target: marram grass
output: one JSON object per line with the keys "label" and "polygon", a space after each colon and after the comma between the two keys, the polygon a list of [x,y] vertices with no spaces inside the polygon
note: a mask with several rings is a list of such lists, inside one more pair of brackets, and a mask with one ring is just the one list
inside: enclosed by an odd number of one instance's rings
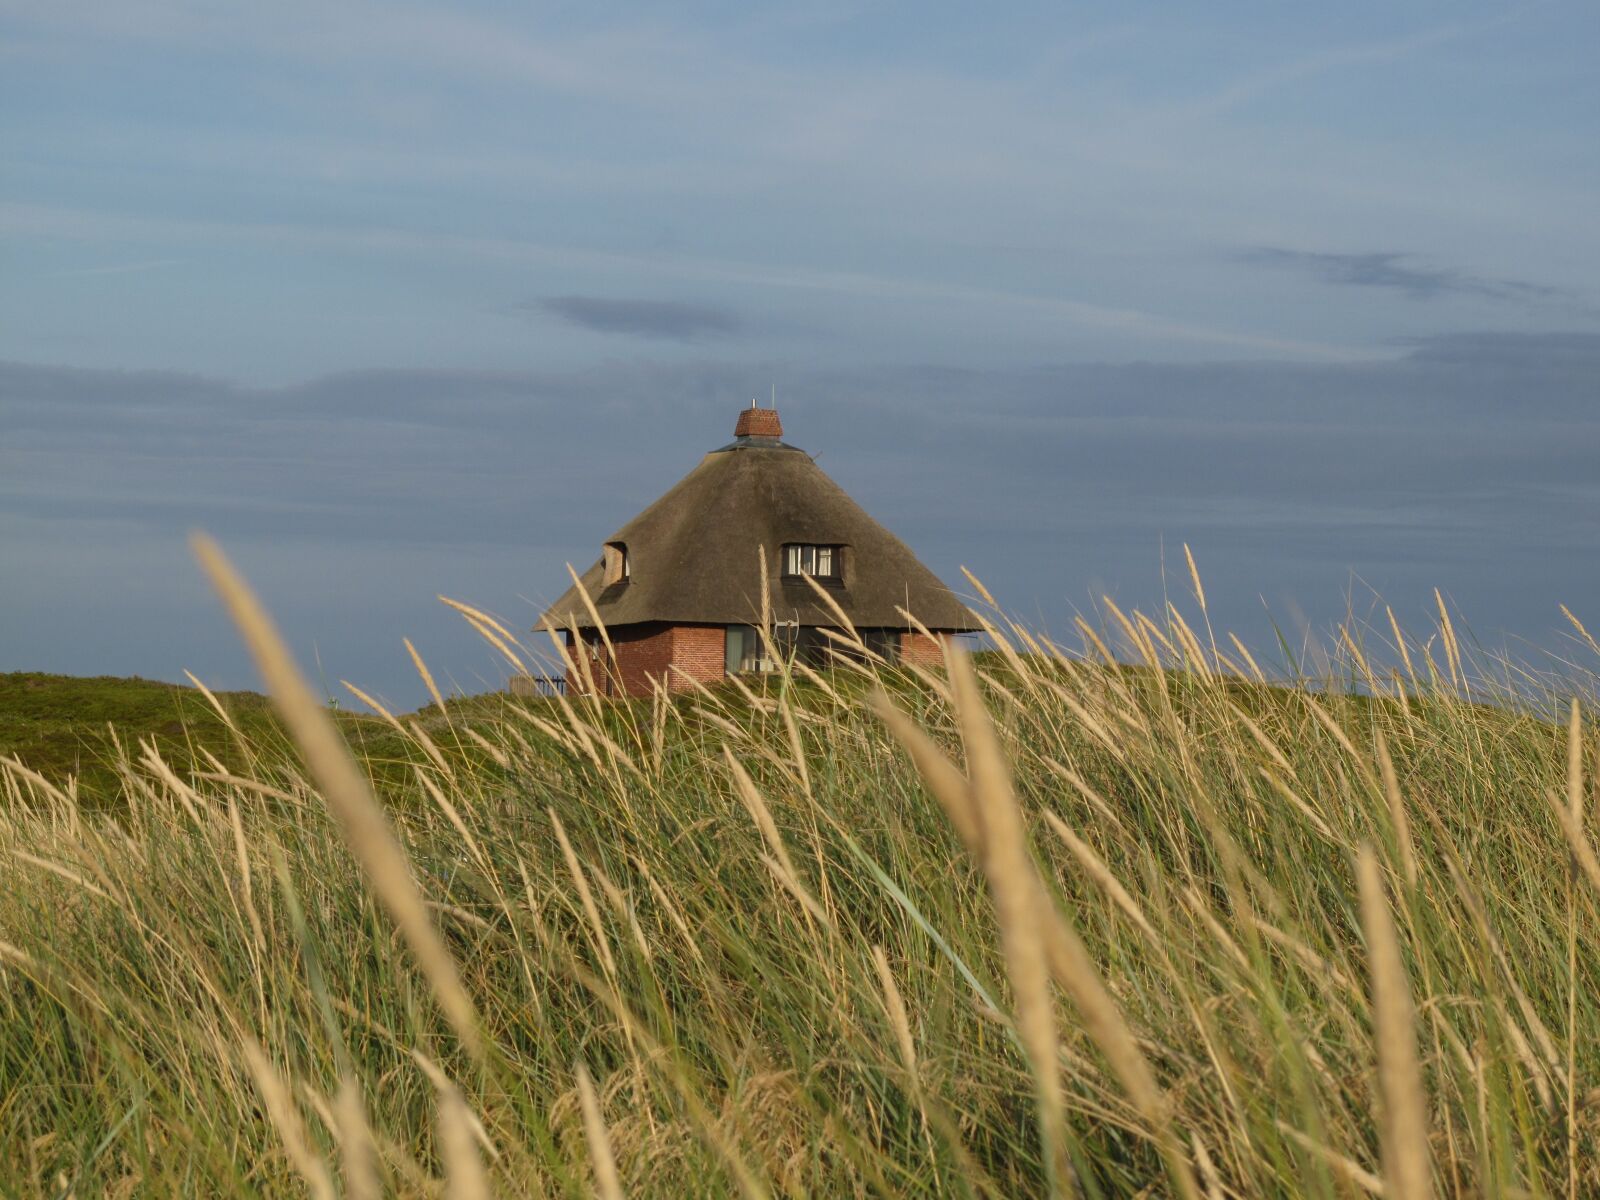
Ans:
{"label": "marram grass", "polygon": [[[1600,869],[1590,676],[1545,682],[1473,656],[1444,612],[1425,638],[1342,630],[1317,680],[1269,686],[1248,649],[1170,611],[1159,620],[1115,609],[1070,652],[1003,621],[991,652],[929,672],[854,661],[625,704],[572,699],[441,705],[387,722],[394,735],[381,762],[345,750],[225,559],[201,551],[257,656],[294,743],[200,747],[179,767],[153,746],[118,744],[116,803],[81,804],[73,783],[0,759],[0,1195],[903,1196],[1575,1196],[1600,1194]],[[492,642],[525,659],[503,626],[462,607]]]}

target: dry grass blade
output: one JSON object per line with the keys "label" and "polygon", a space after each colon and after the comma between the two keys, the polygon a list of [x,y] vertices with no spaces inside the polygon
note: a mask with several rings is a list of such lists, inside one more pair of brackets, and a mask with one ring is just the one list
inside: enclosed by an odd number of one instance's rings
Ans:
{"label": "dry grass blade", "polygon": [[617,978],[617,967],[599,910],[582,867],[566,833],[564,826],[553,807],[547,805],[547,812],[585,915],[589,923],[596,949],[607,977],[613,980]]}
{"label": "dry grass blade", "polygon": [[762,854],[761,858],[778,881],[801,905],[804,910],[831,931],[834,927],[833,921],[801,882],[768,807],[747,771],[728,748],[723,746],[724,758],[733,776],[742,802],[756,824],[761,835],[772,851],[771,855]]}
{"label": "dry grass blade", "polygon": [[418,673],[429,693],[434,703],[439,709],[441,713],[448,715],[442,695],[435,682],[431,672],[409,638],[403,638],[403,643]]}
{"label": "dry grass blade", "polygon": [[1096,852],[1074,833],[1068,825],[1053,813],[1045,812],[1045,819],[1069,849],[1081,866],[1116,905],[1157,948],[1162,947],[1161,939],[1135,901]]}
{"label": "dry grass blade", "polygon": [[768,854],[761,852],[758,857],[781,887],[791,895],[807,914],[831,932],[834,928],[833,921],[817,901],[799,882],[794,875]]}
{"label": "dry grass blade", "polygon": [[1386,605],[1385,610],[1394,639],[1394,646],[1399,652],[1408,678],[1414,686],[1416,682],[1415,670],[1409,653],[1408,642],[1391,608]]}
{"label": "dry grass blade", "polygon": [[[1575,881],[1569,876],[1567,888],[1567,965],[1568,981],[1566,1086],[1566,1109],[1569,1200],[1576,1200],[1579,1184],[1579,1121],[1576,1096],[1577,995],[1578,991],[1577,960],[1577,918],[1573,889]],[[1568,754],[1567,773],[1569,818],[1573,831],[1581,841],[1583,814],[1582,793],[1583,777],[1581,712],[1579,702],[1575,697],[1571,704],[1568,731]]]}
{"label": "dry grass blade", "polygon": [[103,889],[69,868],[20,850],[10,850],[13,857],[56,875],[103,899],[112,900],[112,896]]}
{"label": "dry grass blade", "polygon": [[972,803],[982,832],[982,865],[988,878],[1000,930],[1002,948],[1015,999],[1015,1022],[1033,1071],[1039,1109],[1038,1120],[1047,1160],[1058,1188],[1067,1186],[1071,1176],[1067,1155],[1064,1098],[1059,1069],[1059,1053],[1047,951],[1034,866],[1028,852],[1024,827],[1000,743],[983,705],[975,675],[966,655],[950,654],[948,663],[968,757]]}
{"label": "dry grass blade", "polygon": [[1183,651],[1182,660],[1190,665],[1190,669],[1202,680],[1210,680],[1213,676],[1213,667],[1195,633],[1184,619],[1176,606],[1169,603],[1167,615],[1169,626],[1172,635]]}
{"label": "dry grass blade", "polygon": [[1443,600],[1441,591],[1435,587],[1434,593],[1439,615],[1439,624],[1453,688],[1459,693],[1462,685],[1462,662],[1459,645],[1447,607]]}
{"label": "dry grass blade", "polygon": [[1580,817],[1575,817],[1570,805],[1564,805],[1552,791],[1547,797],[1575,859],[1577,866],[1596,892],[1600,896],[1600,863],[1584,832]]}
{"label": "dry grass blade", "polygon": [[1379,729],[1376,733],[1376,749],[1384,792],[1389,806],[1395,839],[1400,851],[1402,866],[1408,888],[1416,888],[1418,880],[1418,867],[1408,819],[1395,768],[1383,732]]}
{"label": "dry grass blade", "polygon": [[1433,1194],[1428,1132],[1428,1106],[1416,1047],[1413,1004],[1399,943],[1382,882],[1379,861],[1370,845],[1362,846],[1356,865],[1363,927],[1367,942],[1381,1101],[1380,1127],[1385,1193],[1394,1200],[1425,1200]]}
{"label": "dry grass blade", "polygon": [[915,1047],[907,1011],[882,946],[874,945],[872,949],[873,960],[883,993],[885,1007],[895,1034],[903,1064],[914,1086],[919,1085]]}
{"label": "dry grass blade", "polygon": [[499,621],[491,615],[464,603],[442,595],[436,595],[439,601],[462,615],[477,633],[488,642],[520,672],[527,673],[527,668],[516,651],[520,646],[518,639]]}
{"label": "dry grass blade", "polygon": [[1583,746],[1580,702],[1575,698],[1571,701],[1568,729],[1567,785],[1569,813],[1575,824],[1581,828],[1583,809],[1583,767],[1582,756]]}
{"label": "dry grass blade", "polygon": [[1194,555],[1189,545],[1184,543],[1183,548],[1196,596],[1202,610],[1207,608],[1205,593]]}
{"label": "dry grass blade", "polygon": [[441,1090],[438,1107],[438,1121],[441,1159],[445,1170],[445,1195],[451,1200],[489,1200],[491,1193],[488,1177],[476,1147],[473,1120],[459,1091],[452,1086]]}
{"label": "dry grass blade", "polygon": [[736,789],[744,806],[784,872],[792,879],[797,879],[792,862],[768,807],[751,777],[726,744],[723,748],[724,757],[736,784]]}
{"label": "dry grass blade", "polygon": [[1315,1141],[1299,1130],[1280,1120],[1276,1122],[1278,1129],[1292,1140],[1313,1154],[1343,1177],[1373,1196],[1385,1196],[1386,1190],[1383,1181],[1348,1158]]}
{"label": "dry grass blade", "polygon": [[586,1066],[580,1062],[575,1067],[576,1081],[583,1113],[585,1133],[595,1174],[595,1192],[603,1200],[621,1200],[624,1195],[614,1158],[610,1139],[594,1086]]}
{"label": "dry grass blade", "polygon": [[1579,619],[1570,611],[1565,604],[1559,606],[1561,612],[1577,631],[1590,649],[1600,656],[1600,644],[1590,633]]}
{"label": "dry grass blade", "polygon": [[346,680],[341,679],[339,683],[362,703],[385,720],[388,724],[398,732],[404,734],[404,728],[392,712],[380,701],[362,689]]}
{"label": "dry grass blade", "polygon": [[1244,662],[1250,668],[1251,676],[1257,683],[1266,685],[1269,681],[1267,676],[1243,642],[1236,635],[1229,633],[1229,639]]}
{"label": "dry grass blade", "polygon": [[342,1157],[346,1200],[378,1200],[382,1193],[382,1186],[371,1129],[368,1123],[359,1084],[348,1075],[341,1083],[335,1110]]}
{"label": "dry grass blade", "polygon": [[587,588],[571,563],[567,563],[566,567],[575,589],[582,600],[587,613],[606,648],[608,664],[614,667],[616,660],[616,652],[608,631],[595,606]]}
{"label": "dry grass blade", "polygon": [[1037,919],[1045,934],[1052,975],[1070,995],[1089,1035],[1099,1048],[1138,1112],[1148,1122],[1179,1194],[1189,1199],[1198,1195],[1190,1165],[1172,1127],[1168,1101],[1162,1093],[1151,1068],[1080,936],[1055,910],[1035,878]]}
{"label": "dry grass blade", "polygon": [[886,694],[880,691],[871,696],[871,703],[876,713],[908,753],[927,787],[940,804],[963,843],[981,864],[983,857],[983,831],[971,799],[967,780],[938,746],[911,718],[894,706]]}
{"label": "dry grass blade", "polygon": [[997,608],[998,604],[993,596],[977,576],[963,565],[960,569],[963,575],[979,594],[986,604],[993,608]]}
{"label": "dry grass blade", "polygon": [[306,1129],[289,1089],[260,1046],[252,1039],[247,1039],[242,1046],[244,1058],[271,1120],[276,1128],[289,1161],[305,1182],[315,1200],[335,1200],[335,1189],[325,1163],[312,1149]]}
{"label": "dry grass blade", "polygon": [[45,797],[64,806],[71,806],[72,799],[58,787],[43,776],[27,767],[17,758],[13,756],[0,757],[0,767],[4,768],[8,776],[27,783]]}
{"label": "dry grass blade", "polygon": [[240,732],[237,725],[226,709],[207,685],[190,671],[183,671],[190,682],[202,695],[219,718],[235,736],[239,736]]}
{"label": "dry grass blade", "polygon": [[1310,693],[1303,693],[1302,699],[1307,708],[1344,751],[1364,780],[1376,791],[1381,785],[1372,773],[1365,759],[1358,751],[1353,743],[1340,725]]}
{"label": "dry grass blade", "polygon": [[848,635],[846,640],[852,647],[865,649],[865,645],[849,616],[833,595],[810,575],[802,574],[799,578],[808,585],[819,600],[832,612]]}
{"label": "dry grass blade", "polygon": [[1194,1158],[1205,1184],[1207,1200],[1223,1200],[1223,1185],[1214,1163],[1204,1144],[1197,1134],[1191,1136],[1191,1144]]}
{"label": "dry grass blade", "polygon": [[246,838],[238,805],[230,793],[228,804],[231,831],[238,863],[241,899],[251,927],[254,943],[259,951],[266,949],[266,941],[261,921],[254,902],[252,873]]}
{"label": "dry grass blade", "polygon": [[211,539],[197,534],[192,541],[193,549],[252,653],[277,709],[301,751],[338,824],[345,841],[358,860],[371,886],[408,942],[443,1011],[463,1043],[478,1057],[482,1054],[476,1010],[461,981],[456,965],[431,919],[421,893],[411,875],[408,860],[336,727],[319,705],[294,664],[276,628],[242,578]]}

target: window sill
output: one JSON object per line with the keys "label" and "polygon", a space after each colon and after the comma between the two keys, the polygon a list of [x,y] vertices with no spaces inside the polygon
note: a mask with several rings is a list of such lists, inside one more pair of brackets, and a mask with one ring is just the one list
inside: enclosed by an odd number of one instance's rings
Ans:
{"label": "window sill", "polygon": [[809,581],[828,588],[843,588],[844,582],[841,576],[835,575],[829,576],[794,574],[782,574],[779,581],[785,584],[800,585]]}

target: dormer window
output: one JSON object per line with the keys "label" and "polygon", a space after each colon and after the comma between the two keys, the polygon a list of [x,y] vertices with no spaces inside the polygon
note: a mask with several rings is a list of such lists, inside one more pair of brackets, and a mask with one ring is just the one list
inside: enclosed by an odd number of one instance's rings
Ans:
{"label": "dormer window", "polygon": [[631,567],[626,544],[619,542],[605,543],[603,558],[604,572],[602,585],[608,587],[628,580],[631,575]]}
{"label": "dormer window", "polygon": [[842,572],[843,547],[838,545],[797,543],[783,545],[783,575],[787,577],[810,576],[822,582],[839,582]]}

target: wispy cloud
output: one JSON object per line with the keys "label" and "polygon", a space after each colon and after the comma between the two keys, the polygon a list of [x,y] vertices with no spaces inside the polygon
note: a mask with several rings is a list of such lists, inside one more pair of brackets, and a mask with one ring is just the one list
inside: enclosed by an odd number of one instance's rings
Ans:
{"label": "wispy cloud", "polygon": [[565,295],[527,302],[517,307],[544,312],[571,324],[596,332],[692,342],[705,337],[733,334],[741,324],[732,312],[715,306],[685,302]]}
{"label": "wispy cloud", "polygon": [[[623,250],[601,251],[519,237],[495,237],[379,226],[351,228],[328,224],[220,219],[159,218],[62,206],[0,202],[0,233],[18,237],[68,237],[86,240],[157,239],[187,245],[201,239],[415,255],[440,254],[459,259],[613,272],[620,269],[665,280],[662,286],[729,286],[767,288],[887,301],[945,303],[987,315],[1020,314],[1060,323],[1064,329],[1104,330],[1146,340],[1329,361],[1347,361],[1365,356],[1366,351],[1331,340],[1315,341],[1247,328],[1233,328],[1132,306],[1097,303],[1071,296],[973,284],[934,277],[704,255]],[[678,302],[621,300],[573,295],[530,300],[517,307],[546,312],[581,325],[584,307]],[[580,308],[566,312],[545,305],[578,301]],[[738,323],[732,313],[703,305],[709,311]]]}
{"label": "wispy cloud", "polygon": [[1544,387],[1567,391],[1576,398],[1600,375],[1600,334],[1566,331],[1537,334],[1515,334],[1496,331],[1475,331],[1396,339],[1396,344],[1409,347],[1411,361],[1490,369],[1502,375],[1515,371],[1540,372]]}
{"label": "wispy cloud", "polygon": [[1347,68],[1392,62],[1462,38],[1473,37],[1493,30],[1519,18],[1534,6],[1524,3],[1476,22],[1452,22],[1403,35],[1319,50],[1306,56],[1292,57],[1235,80],[1209,96],[1188,102],[1184,110],[1187,116],[1218,117],[1274,91]]}
{"label": "wispy cloud", "polygon": [[1454,269],[1430,265],[1418,256],[1400,252],[1333,253],[1300,251],[1274,247],[1251,247],[1237,256],[1246,263],[1303,271],[1329,284],[1391,289],[1423,301],[1449,295],[1470,295],[1517,302],[1545,302],[1574,299],[1572,293],[1564,289],[1513,279],[1478,275]]}

